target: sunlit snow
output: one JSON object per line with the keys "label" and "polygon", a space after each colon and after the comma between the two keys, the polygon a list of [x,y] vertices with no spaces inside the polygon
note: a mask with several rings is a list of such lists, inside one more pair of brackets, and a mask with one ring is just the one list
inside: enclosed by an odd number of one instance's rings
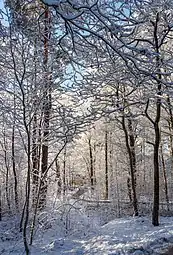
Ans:
{"label": "sunlit snow", "polygon": [[[59,255],[71,254],[76,255],[92,254],[103,255],[111,254],[118,255],[124,254],[141,255],[151,255],[162,254],[161,251],[164,251],[173,241],[173,217],[161,217],[161,224],[158,228],[152,226],[150,218],[142,217],[133,218],[132,217],[121,219],[116,219],[102,226],[95,225],[94,228],[88,227],[87,225],[83,226],[83,230],[74,232],[73,234],[62,237],[62,233],[58,222],[54,222],[54,224],[51,228],[42,229],[42,232],[38,232],[31,250],[34,255],[44,254]],[[23,249],[22,236],[17,235],[17,227],[14,220],[10,229],[8,231],[9,223],[9,218],[7,222],[0,222],[0,254],[14,254],[12,255],[22,254]],[[77,225],[73,223],[74,230]],[[76,219],[77,222],[80,219]]]}

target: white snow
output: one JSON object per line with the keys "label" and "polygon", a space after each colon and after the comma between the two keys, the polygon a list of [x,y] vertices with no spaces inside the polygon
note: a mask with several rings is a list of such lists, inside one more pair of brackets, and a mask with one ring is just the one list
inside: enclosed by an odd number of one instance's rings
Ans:
{"label": "white snow", "polygon": [[[161,254],[161,252],[173,243],[173,217],[161,217],[161,223],[159,227],[153,227],[151,223],[151,219],[146,217],[136,217],[138,218],[128,217],[129,218],[116,219],[103,226],[96,226],[92,228],[88,225],[84,224],[83,228],[77,234],[73,232],[73,234],[62,237],[62,233],[58,230],[58,223],[54,222],[53,226],[48,229],[42,229],[42,231],[35,236],[35,240],[30,253],[36,255],[42,254],[51,255],[79,255],[90,254],[105,255],[110,254],[119,255],[123,254],[142,255],[151,255]],[[10,229],[8,229],[10,225],[9,220],[0,223],[0,254],[6,255],[9,254],[18,255],[23,254],[24,250],[23,249],[22,236],[17,233],[17,227],[13,219]]]}

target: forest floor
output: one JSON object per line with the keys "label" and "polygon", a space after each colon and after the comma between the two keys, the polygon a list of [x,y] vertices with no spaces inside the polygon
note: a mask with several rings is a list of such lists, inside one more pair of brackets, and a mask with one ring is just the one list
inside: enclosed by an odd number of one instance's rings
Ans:
{"label": "forest floor", "polygon": [[[43,254],[48,255],[88,255],[92,254],[99,255],[106,255],[110,254],[119,255],[123,254],[144,255],[151,255],[162,254],[173,242],[173,217],[161,217],[160,220],[161,223],[159,227],[153,227],[151,223],[151,219],[147,217],[139,217],[135,218],[131,217],[126,217],[113,220],[103,226],[93,225],[92,226],[85,222],[80,229],[74,229],[77,227],[79,218],[71,226],[74,230],[65,236],[62,231],[62,225],[60,228],[60,221],[54,222],[37,230],[31,250],[31,254],[35,255],[39,255]],[[25,254],[23,246],[22,236],[19,232],[16,218],[10,219],[5,218],[0,224],[0,254],[4,255],[11,254],[16,255]]]}

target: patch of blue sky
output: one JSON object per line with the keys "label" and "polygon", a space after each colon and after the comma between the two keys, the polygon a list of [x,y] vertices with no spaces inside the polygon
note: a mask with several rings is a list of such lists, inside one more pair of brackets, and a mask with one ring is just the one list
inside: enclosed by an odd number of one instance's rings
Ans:
{"label": "patch of blue sky", "polygon": [[2,25],[7,26],[8,26],[8,24],[7,11],[4,5],[4,0],[0,0],[0,20]]}
{"label": "patch of blue sky", "polygon": [[2,0],[0,0],[0,8],[3,9],[4,7],[4,1]]}

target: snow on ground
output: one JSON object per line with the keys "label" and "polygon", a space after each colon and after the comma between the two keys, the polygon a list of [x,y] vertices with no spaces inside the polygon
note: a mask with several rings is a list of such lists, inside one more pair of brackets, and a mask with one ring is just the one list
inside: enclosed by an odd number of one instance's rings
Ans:
{"label": "snow on ground", "polygon": [[[138,218],[129,217],[127,218],[116,219],[102,226],[96,226],[93,228],[86,224],[83,225],[83,229],[65,237],[62,237],[62,233],[58,229],[58,222],[53,224],[52,226],[47,229],[42,229],[42,231],[38,231],[34,241],[31,254],[36,255],[46,254],[47,255],[87,255],[93,254],[102,255],[106,255],[110,254],[115,255],[127,254],[132,255],[151,255],[161,254],[162,251],[173,243],[173,217],[161,217],[161,223],[159,227],[153,227],[149,218],[145,217],[136,217]],[[17,255],[24,254],[23,244],[21,236],[18,232],[18,228],[14,220],[11,222],[6,220],[0,223],[0,254],[6,255],[9,254]]]}

